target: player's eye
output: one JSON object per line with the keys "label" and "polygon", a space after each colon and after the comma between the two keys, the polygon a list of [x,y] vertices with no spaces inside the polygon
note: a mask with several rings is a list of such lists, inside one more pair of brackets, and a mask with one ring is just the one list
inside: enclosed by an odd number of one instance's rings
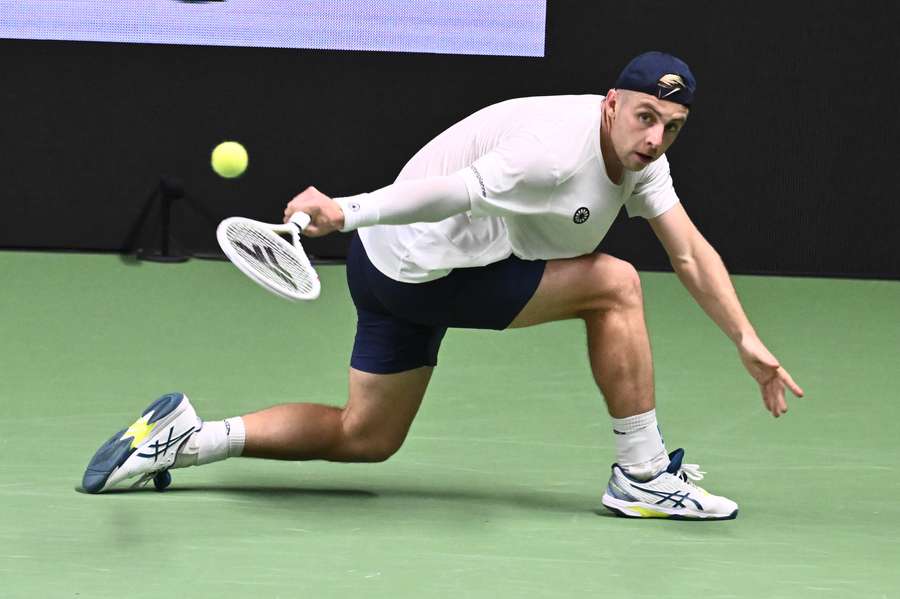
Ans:
{"label": "player's eye", "polygon": [[644,112],[646,113],[639,113],[638,116],[639,120],[643,123],[647,124],[652,123],[653,119],[652,118],[652,114]]}
{"label": "player's eye", "polygon": [[680,129],[680,125],[677,123],[669,123],[666,127],[666,131],[671,133],[675,133],[676,132]]}

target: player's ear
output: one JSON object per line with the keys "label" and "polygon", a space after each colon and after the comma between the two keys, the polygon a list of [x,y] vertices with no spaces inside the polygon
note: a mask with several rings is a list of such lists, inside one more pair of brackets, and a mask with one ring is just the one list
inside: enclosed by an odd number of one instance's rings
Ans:
{"label": "player's ear", "polygon": [[618,90],[614,89],[610,89],[607,94],[605,98],[605,104],[609,113],[608,113],[610,118],[614,118],[619,102],[619,95]]}

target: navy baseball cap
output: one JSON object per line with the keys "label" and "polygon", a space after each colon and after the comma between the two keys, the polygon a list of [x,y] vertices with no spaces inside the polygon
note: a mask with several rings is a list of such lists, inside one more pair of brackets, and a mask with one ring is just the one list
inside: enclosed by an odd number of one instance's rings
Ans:
{"label": "navy baseball cap", "polygon": [[651,51],[640,55],[633,59],[623,70],[615,83],[614,88],[641,92],[649,94],[658,98],[679,103],[687,107],[691,107],[696,86],[696,81],[690,69],[686,63],[678,58],[666,53],[655,51]]}

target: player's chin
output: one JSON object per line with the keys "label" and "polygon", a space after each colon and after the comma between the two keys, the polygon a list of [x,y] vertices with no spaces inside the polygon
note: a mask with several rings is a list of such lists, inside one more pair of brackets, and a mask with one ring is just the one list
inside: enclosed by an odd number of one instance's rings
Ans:
{"label": "player's chin", "polygon": [[633,152],[629,158],[631,158],[625,166],[628,170],[636,172],[644,169],[656,159],[649,155],[637,152]]}

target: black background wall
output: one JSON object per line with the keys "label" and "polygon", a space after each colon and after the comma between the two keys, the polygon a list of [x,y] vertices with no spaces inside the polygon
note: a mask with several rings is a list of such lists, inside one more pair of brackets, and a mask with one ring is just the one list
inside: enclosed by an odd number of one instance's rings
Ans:
{"label": "black background wall", "polygon": [[[513,96],[605,92],[629,58],[648,49],[668,50],[686,59],[698,77],[698,95],[688,126],[668,154],[679,195],[694,219],[734,272],[837,275],[900,278],[898,151],[898,4],[893,1],[853,2],[772,1],[686,2],[548,2],[546,58],[523,58],[0,40],[2,134],[0,248],[120,250],[161,174],[181,178],[188,196],[202,211],[178,201],[173,212],[174,235],[188,251],[215,252],[214,220],[236,214],[273,221],[293,195],[311,184],[332,195],[355,194],[388,184],[413,152],[448,125],[483,106]],[[601,248],[649,269],[667,269],[666,258],[644,223],[621,218]],[[212,147],[223,139],[239,139],[250,151],[251,165],[245,177],[229,181],[214,176],[207,161]],[[340,257],[347,237],[338,235],[311,242],[313,254]]]}

